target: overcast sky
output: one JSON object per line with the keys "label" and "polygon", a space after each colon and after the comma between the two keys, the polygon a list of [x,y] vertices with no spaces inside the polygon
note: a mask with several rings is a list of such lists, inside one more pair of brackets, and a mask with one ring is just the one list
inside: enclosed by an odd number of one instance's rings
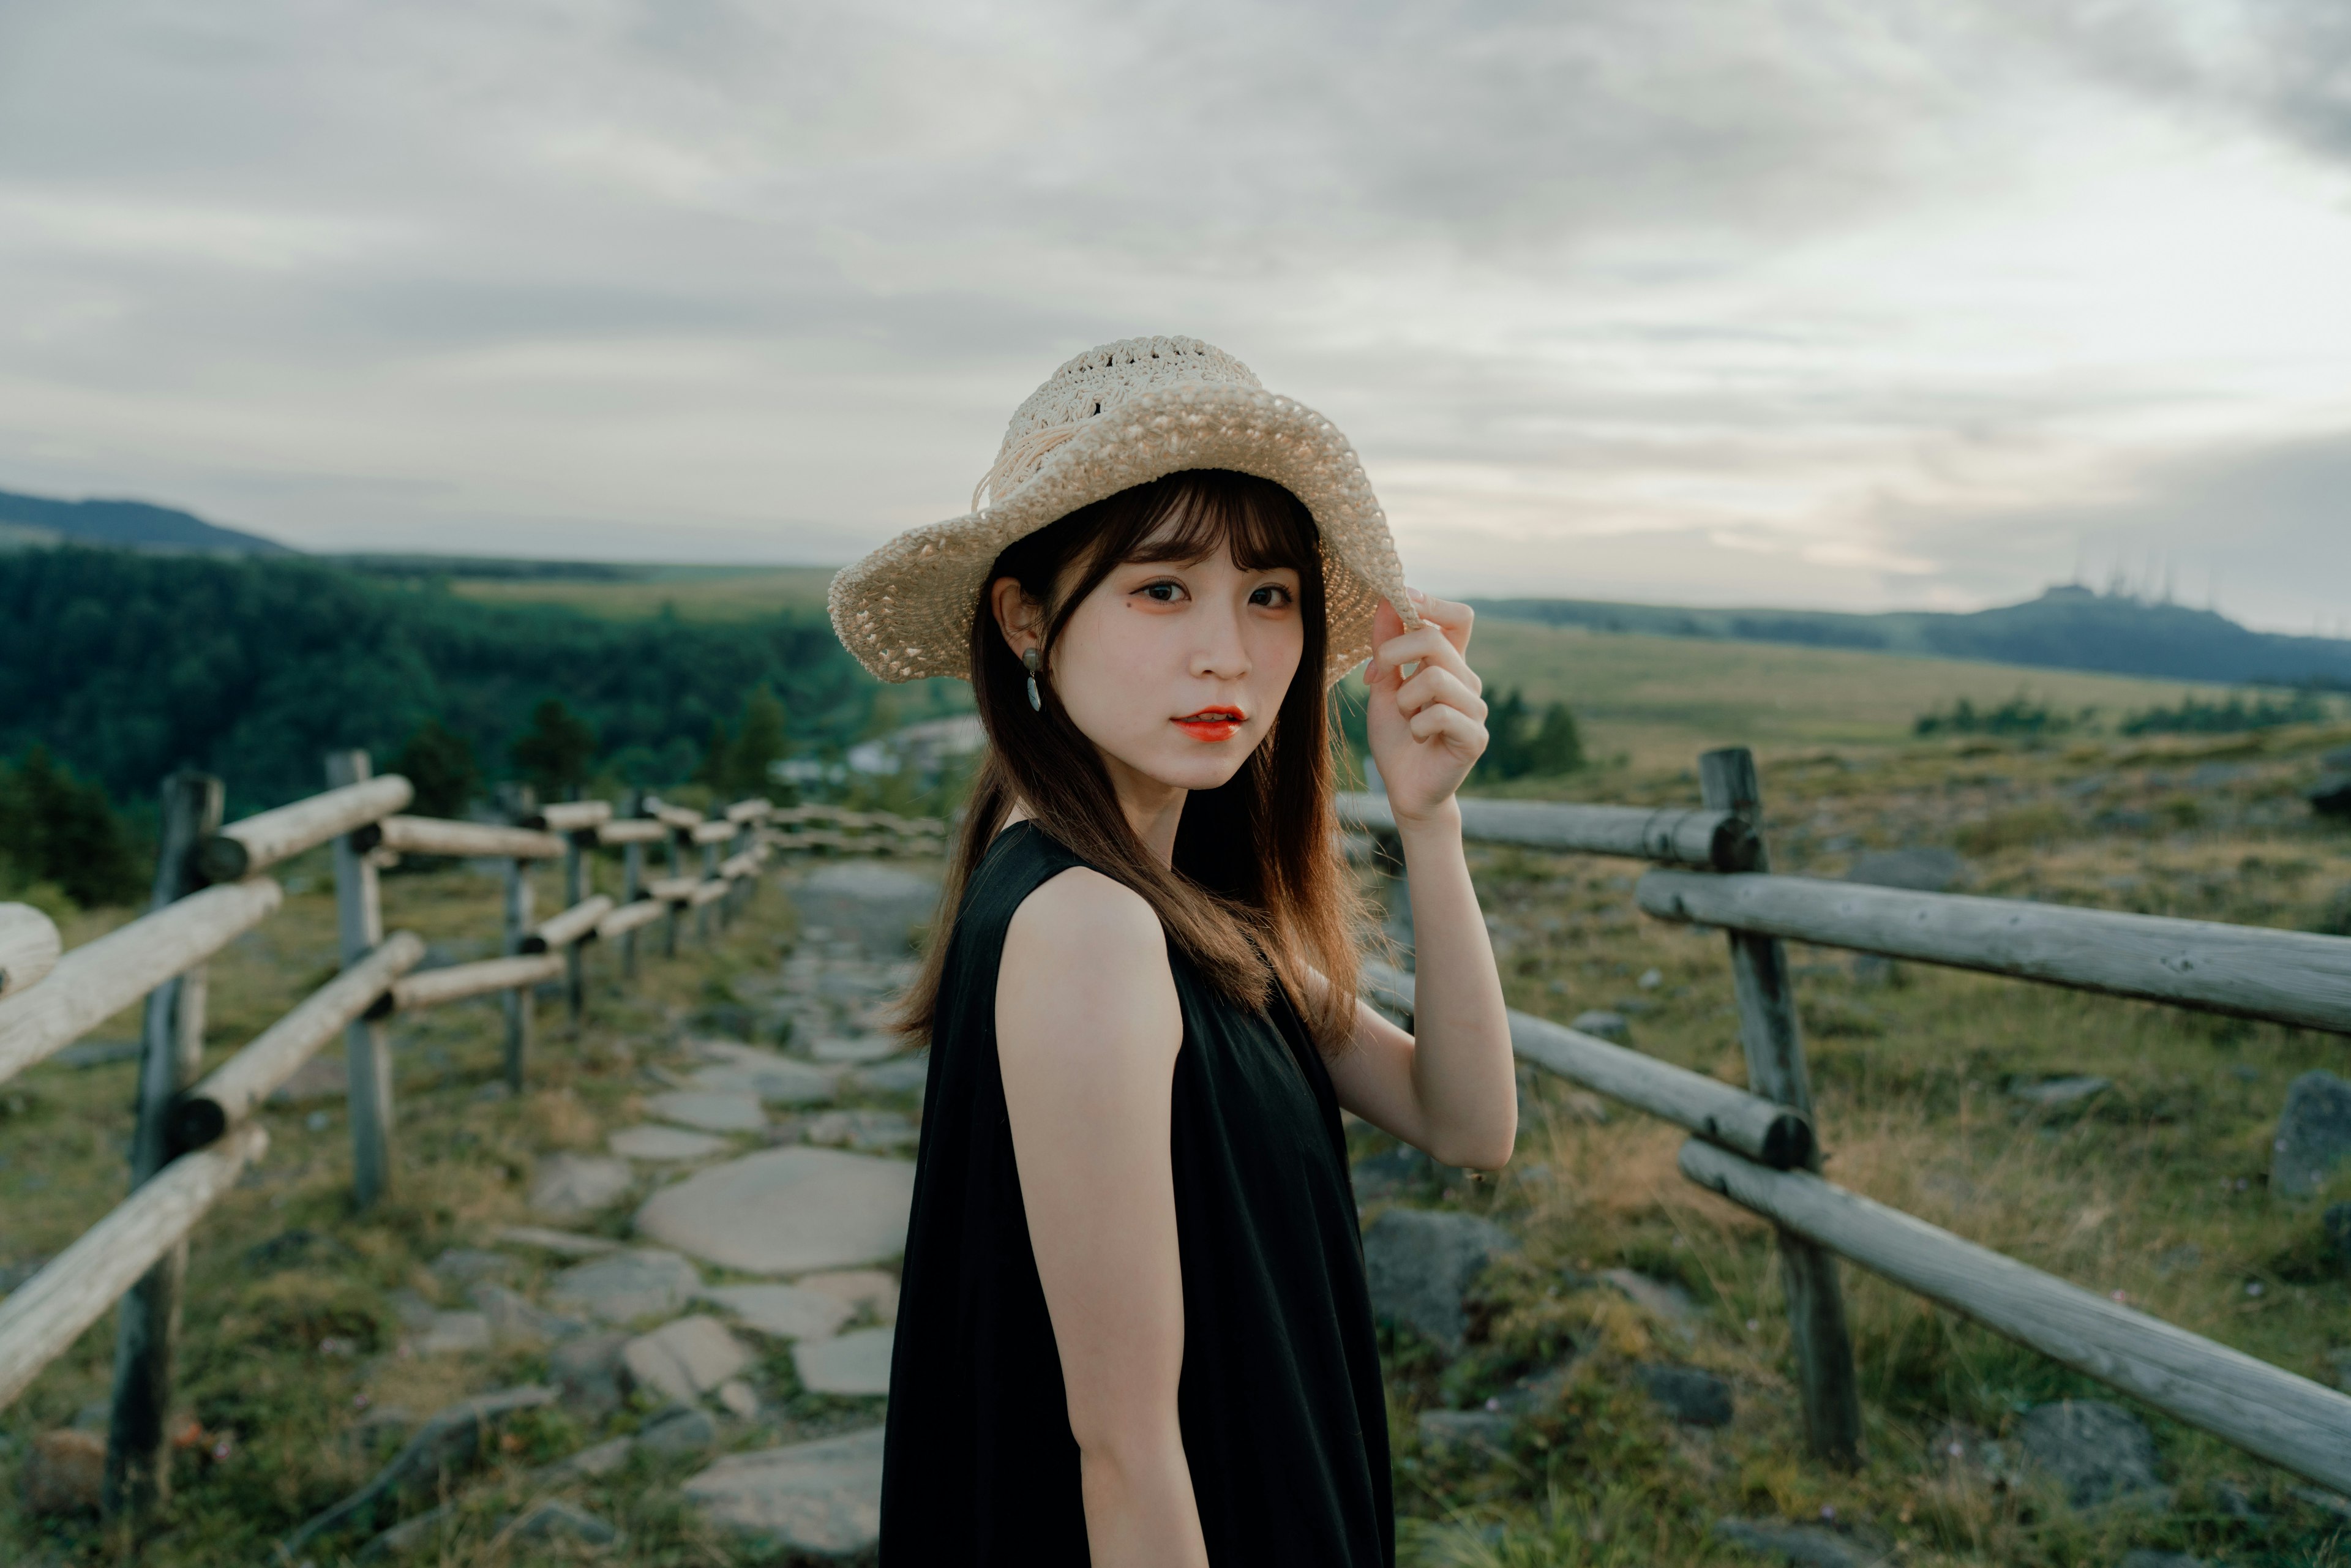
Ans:
{"label": "overcast sky", "polygon": [[1983,606],[2074,577],[2172,575],[2179,597],[2289,631],[2351,626],[2351,6],[2341,0],[1581,0],[1576,4],[728,4],[725,0],[0,1],[0,488],[173,503],[307,547],[684,560],[841,562],[901,528],[959,513],[1016,403],[1070,353],[1118,336],[1181,331],[1211,340],[1337,422],[1361,450],[1416,580],[1439,590],[1852,608]]}

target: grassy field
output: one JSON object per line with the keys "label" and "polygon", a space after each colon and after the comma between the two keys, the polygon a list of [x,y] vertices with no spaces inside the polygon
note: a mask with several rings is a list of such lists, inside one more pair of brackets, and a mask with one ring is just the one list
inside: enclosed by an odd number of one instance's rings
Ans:
{"label": "grassy field", "polygon": [[650,567],[640,579],[616,581],[571,580],[460,578],[451,580],[451,591],[464,597],[496,603],[562,604],[615,619],[637,619],[672,612],[684,620],[718,622],[756,619],[783,611],[822,611],[833,568],[742,568]]}

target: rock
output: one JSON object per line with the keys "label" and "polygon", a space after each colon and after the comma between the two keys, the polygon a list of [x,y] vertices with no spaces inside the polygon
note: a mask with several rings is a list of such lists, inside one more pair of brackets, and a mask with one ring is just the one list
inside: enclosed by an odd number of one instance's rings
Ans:
{"label": "rock", "polygon": [[900,1037],[879,1033],[852,1036],[829,1036],[817,1039],[810,1045],[810,1054],[818,1061],[859,1064],[877,1062],[897,1054],[904,1046]]}
{"label": "rock", "polygon": [[634,1435],[624,1435],[588,1448],[550,1464],[537,1473],[537,1478],[549,1484],[577,1479],[599,1479],[615,1472],[624,1465],[636,1442]]}
{"label": "rock", "polygon": [[502,1532],[508,1541],[530,1543],[562,1543],[598,1547],[612,1545],[621,1539],[621,1533],[614,1526],[574,1504],[556,1499],[545,1499],[530,1506]]}
{"label": "rock", "polygon": [[726,1151],[730,1146],[725,1138],[676,1127],[645,1124],[618,1130],[608,1136],[607,1145],[612,1154],[628,1158],[653,1162],[678,1162],[702,1159]]}
{"label": "rock", "polygon": [[434,1277],[451,1284],[465,1285],[479,1281],[501,1281],[511,1279],[518,1270],[517,1260],[505,1254],[481,1249],[460,1248],[446,1249],[434,1259],[429,1267]]}
{"label": "rock", "polygon": [[1657,1280],[1627,1268],[1614,1268],[1603,1271],[1599,1278],[1641,1308],[1660,1318],[1677,1324],[1687,1323],[1698,1311],[1687,1290],[1679,1284]]}
{"label": "rock", "polygon": [[1627,1018],[1620,1012],[1604,1009],[1590,1009],[1576,1015],[1570,1027],[1577,1031],[1613,1042],[1622,1043],[1629,1038],[1630,1026]]}
{"label": "rock", "polygon": [[2117,1568],[2205,1568],[2202,1560],[2187,1553],[2140,1548],[2126,1552],[2118,1562]]}
{"label": "rock", "polygon": [[387,1292],[386,1299],[402,1327],[411,1334],[421,1334],[430,1331],[438,1312],[432,1302],[416,1291],[403,1287]]}
{"label": "rock", "polygon": [[441,1486],[451,1474],[473,1465],[488,1445],[486,1440],[499,1422],[520,1411],[551,1405],[558,1396],[551,1388],[533,1385],[495,1392],[462,1401],[435,1413],[365,1487],[308,1521],[283,1541],[286,1561],[299,1562],[299,1549],[311,1540],[372,1513],[379,1501],[415,1489]]}
{"label": "rock", "polygon": [[618,1250],[622,1244],[607,1239],[528,1226],[503,1227],[494,1234],[494,1239],[503,1244],[548,1251],[562,1257],[585,1258],[599,1256]]}
{"label": "rock", "polygon": [[[746,1327],[782,1340],[829,1337],[853,1315],[854,1304],[833,1294],[792,1284],[724,1285],[704,1291],[700,1299],[727,1311]],[[877,1276],[888,1283],[887,1275]]]}
{"label": "rock", "polygon": [[635,1438],[638,1447],[660,1456],[704,1453],[717,1441],[716,1421],[705,1411],[693,1406],[677,1406],[663,1413],[642,1428]]}
{"label": "rock", "polygon": [[538,1161],[527,1202],[533,1213],[554,1219],[582,1219],[606,1207],[628,1191],[635,1180],[630,1166],[620,1158],[555,1154]]}
{"label": "rock", "polygon": [[697,1090],[710,1092],[749,1095],[764,1104],[799,1105],[830,1103],[837,1093],[839,1070],[827,1070],[771,1052],[746,1048],[736,1060],[697,1070],[690,1079]]}
{"label": "rock", "polygon": [[759,1094],[747,1092],[725,1092],[702,1089],[670,1092],[653,1096],[647,1102],[649,1110],[663,1119],[687,1126],[716,1132],[747,1132],[762,1130],[768,1124]]}
{"label": "rock", "polygon": [[1946,848],[1920,846],[1886,851],[1864,852],[1855,857],[1845,877],[1848,882],[1922,892],[1945,892],[1963,879],[1968,866],[1959,854]]}
{"label": "rock", "polygon": [[793,1282],[799,1289],[830,1296],[852,1309],[870,1308],[878,1322],[888,1323],[895,1322],[899,1294],[899,1282],[887,1273],[877,1270],[840,1270],[803,1275]]}
{"label": "rock", "polygon": [[467,1298],[487,1321],[493,1343],[504,1347],[532,1348],[570,1338],[586,1332],[589,1326],[584,1321],[544,1310],[507,1286],[486,1281],[470,1287]]}
{"label": "rock", "polygon": [[2112,1088],[2112,1081],[2106,1077],[2092,1075],[2070,1075],[2045,1079],[2035,1082],[2012,1083],[2008,1090],[2010,1096],[2042,1110],[2058,1110],[2075,1106]]}
{"label": "rock", "polygon": [[760,1408],[760,1402],[756,1391],[749,1383],[738,1377],[728,1379],[716,1389],[714,1396],[722,1406],[738,1418],[747,1420],[757,1416]]}
{"label": "rock", "polygon": [[1489,1411],[1432,1410],[1420,1413],[1415,1424],[1422,1451],[1434,1458],[1505,1455],[1513,1425],[1510,1416]]}
{"label": "rock", "polygon": [[2015,1430],[2027,1464],[2056,1483],[2074,1509],[2093,1509],[2121,1501],[2168,1505],[2169,1491],[2160,1484],[2154,1441],[2147,1427],[2126,1410],[2101,1400],[2067,1400],[2035,1407],[2022,1418]]}
{"label": "rock", "polygon": [[1517,1246],[1509,1234],[1489,1221],[1458,1213],[1389,1208],[1364,1228],[1363,1236],[1366,1276],[1374,1312],[1408,1325],[1451,1354],[1463,1349],[1467,1328],[1462,1297],[1492,1258]]}
{"label": "rock", "polygon": [[790,890],[790,900],[805,926],[822,926],[840,936],[853,937],[876,956],[896,956],[908,951],[914,930],[933,919],[939,897],[939,885],[935,878],[872,861],[846,860],[820,865]]}
{"label": "rock", "polygon": [[1572,1362],[1526,1375],[1487,1402],[1487,1409],[1515,1416],[1541,1414],[1556,1405],[1573,1375]]}
{"label": "rock", "polygon": [[814,1148],[786,1146],[706,1168],[654,1194],[637,1212],[636,1228],[653,1239],[716,1264],[751,1273],[780,1275],[881,1260],[903,1251],[915,1167],[908,1162]]}
{"label": "rock", "polygon": [[1666,1364],[1644,1364],[1635,1367],[1635,1375],[1646,1392],[1679,1423],[1710,1427],[1729,1425],[1734,1414],[1729,1385],[1717,1375],[1698,1368]]}
{"label": "rock", "polygon": [[1885,1554],[1854,1537],[1822,1525],[1786,1522],[1774,1520],[1720,1519],[1711,1531],[1718,1541],[1804,1568],[1872,1568],[1887,1560]]}
{"label": "rock", "polygon": [[1400,1144],[1394,1148],[1356,1160],[1351,1168],[1357,1201],[1390,1197],[1437,1179],[1437,1166],[1426,1153],[1409,1145]]}
{"label": "rock", "polygon": [[860,1069],[854,1073],[854,1082],[867,1092],[882,1094],[923,1093],[926,1087],[929,1060],[926,1051]]}
{"label": "rock", "polygon": [[750,1354],[720,1322],[704,1314],[681,1318],[630,1341],[622,1351],[621,1364],[634,1387],[652,1391],[676,1404],[689,1404],[735,1375],[753,1360]]}
{"label": "rock", "polygon": [[493,1345],[489,1319],[481,1312],[434,1312],[429,1323],[412,1343],[417,1354],[428,1355],[486,1352]]}
{"label": "rock", "polygon": [[699,1291],[702,1281],[694,1265],[674,1252],[654,1249],[634,1249],[576,1265],[557,1275],[547,1289],[547,1298],[553,1305],[609,1322],[624,1323],[640,1318],[673,1312]]}
{"label": "rock", "polygon": [[872,1550],[878,1540],[883,1431],[879,1426],[857,1433],[723,1458],[683,1484],[683,1494],[706,1521],[739,1533],[761,1548],[841,1556]]}
{"label": "rock", "polygon": [[2297,1198],[2317,1193],[2351,1151],[2351,1083],[2327,1071],[2314,1070],[2302,1074],[2292,1082],[2273,1138],[2270,1191],[2280,1197]]}
{"label": "rock", "polygon": [[21,1484],[26,1512],[37,1516],[94,1512],[99,1506],[106,1457],[106,1439],[102,1434],[65,1428],[42,1432],[35,1436],[22,1470]]}
{"label": "rock", "polygon": [[831,1111],[810,1118],[803,1130],[803,1141],[820,1146],[846,1146],[867,1152],[878,1152],[914,1145],[919,1139],[918,1130],[901,1113],[877,1110]]}
{"label": "rock", "polygon": [[549,1356],[549,1375],[559,1389],[562,1403],[598,1421],[619,1407],[624,1396],[621,1384],[621,1355],[632,1336],[612,1330],[573,1338],[557,1345]]}
{"label": "rock", "polygon": [[844,1396],[885,1396],[888,1390],[894,1327],[885,1326],[855,1331],[834,1338],[798,1341],[793,1347],[794,1367],[803,1386],[811,1392]]}
{"label": "rock", "polygon": [[321,1051],[310,1057],[267,1098],[274,1104],[298,1104],[325,1100],[342,1100],[348,1097],[348,1068],[341,1051]]}

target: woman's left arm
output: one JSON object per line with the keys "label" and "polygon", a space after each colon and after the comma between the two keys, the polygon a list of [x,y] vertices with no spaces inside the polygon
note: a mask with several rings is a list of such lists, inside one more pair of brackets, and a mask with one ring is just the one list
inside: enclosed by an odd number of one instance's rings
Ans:
{"label": "woman's left arm", "polygon": [[[1505,1003],[1487,931],[1467,866],[1457,790],[1488,744],[1480,681],[1465,660],[1473,616],[1468,607],[1413,593],[1423,626],[1407,633],[1391,606],[1381,604],[1374,619],[1374,656],[1366,673],[1370,746],[1395,817],[1408,874],[1415,936],[1415,1034],[1406,1033],[1360,1000],[1354,1045],[1331,1066],[1341,1104],[1445,1163],[1479,1169],[1498,1169],[1510,1158],[1516,1134],[1516,1090]],[[1401,674],[1405,664],[1418,665],[1408,680]]]}

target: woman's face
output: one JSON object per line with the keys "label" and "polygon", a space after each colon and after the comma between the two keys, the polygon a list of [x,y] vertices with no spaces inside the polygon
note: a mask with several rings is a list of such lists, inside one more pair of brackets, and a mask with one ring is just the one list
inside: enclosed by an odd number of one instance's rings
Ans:
{"label": "woman's face", "polygon": [[1080,730],[1097,746],[1116,777],[1122,770],[1165,787],[1207,789],[1227,783],[1270,732],[1301,661],[1304,642],[1299,571],[1287,567],[1243,569],[1220,547],[1196,562],[1123,562],[1076,607],[1047,656],[1044,678]]}

